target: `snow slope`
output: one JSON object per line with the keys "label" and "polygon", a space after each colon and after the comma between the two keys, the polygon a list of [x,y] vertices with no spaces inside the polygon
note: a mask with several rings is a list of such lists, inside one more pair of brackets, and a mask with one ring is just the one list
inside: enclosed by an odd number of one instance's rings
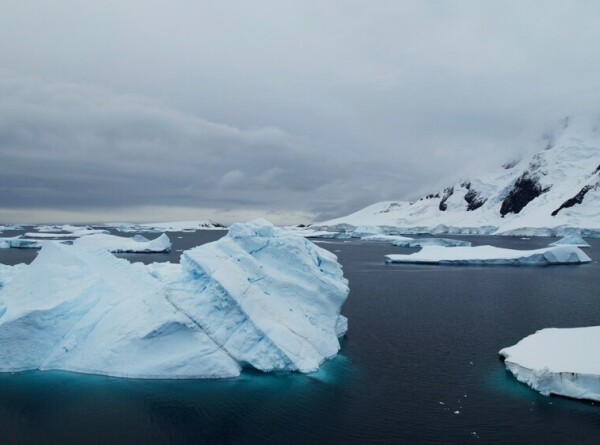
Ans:
{"label": "snow slope", "polygon": [[136,378],[193,378],[238,376],[243,367],[250,366],[263,371],[280,370],[314,371],[326,359],[333,357],[339,349],[338,335],[343,335],[348,321],[338,313],[348,294],[347,283],[335,256],[299,236],[276,228],[263,220],[232,226],[229,234],[220,240],[185,252],[181,264],[157,263],[147,266],[117,258],[106,250],[46,243],[30,266],[0,266],[0,371],[8,372],[32,369],[53,369]]}
{"label": "snow slope", "polygon": [[519,381],[523,382],[545,395],[554,394],[576,398],[600,401],[600,330],[600,326],[591,327],[564,329],[551,328],[541,330],[523,339],[515,345],[501,350],[499,354],[505,358],[505,365]]}
{"label": "snow slope", "polygon": [[315,230],[331,230],[339,225],[364,226],[379,226],[389,230],[400,230],[403,234],[419,233],[486,234],[562,236],[576,229],[584,236],[600,236],[600,118],[596,116],[576,116],[561,123],[545,148],[528,159],[506,165],[494,172],[459,181],[441,191],[427,195],[414,202],[398,201],[380,202],[347,216],[312,225]]}
{"label": "snow slope", "polygon": [[500,248],[492,246],[460,247],[426,246],[419,251],[408,255],[398,254],[386,255],[386,262],[395,263],[408,263],[481,265],[485,264],[496,265],[538,265],[561,264],[574,264],[591,262],[591,260],[585,253],[575,246],[566,246],[550,247],[533,250],[519,250]]}

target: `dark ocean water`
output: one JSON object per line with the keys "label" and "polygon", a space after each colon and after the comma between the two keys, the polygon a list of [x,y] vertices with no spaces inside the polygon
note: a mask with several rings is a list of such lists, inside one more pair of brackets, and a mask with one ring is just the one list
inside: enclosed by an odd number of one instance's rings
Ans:
{"label": "dark ocean water", "polygon": [[[241,378],[224,380],[174,381],[129,380],[58,372],[29,372],[0,375],[0,443],[132,443],[155,444],[186,443],[358,443],[598,443],[600,439],[600,404],[539,395],[510,376],[496,352],[543,327],[600,326],[600,240],[588,240],[594,247],[585,250],[595,261],[589,265],[544,267],[385,265],[384,254],[410,252],[384,243],[344,242],[322,242],[321,246],[336,253],[350,282],[351,293],[342,311],[349,319],[349,330],[338,357],[324,364],[320,372],[311,375],[244,373]],[[221,237],[226,232],[170,233],[175,251],[164,255],[120,255],[134,261],[177,261],[180,250]],[[475,243],[526,249],[544,246],[554,239],[536,238],[461,237]],[[30,261],[35,255],[32,251],[0,250],[0,262]]]}

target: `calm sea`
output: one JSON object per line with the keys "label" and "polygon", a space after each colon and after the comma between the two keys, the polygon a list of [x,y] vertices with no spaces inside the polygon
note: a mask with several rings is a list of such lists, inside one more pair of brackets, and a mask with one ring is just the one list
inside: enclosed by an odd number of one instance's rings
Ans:
{"label": "calm sea", "polygon": [[[589,265],[537,267],[385,265],[383,255],[411,251],[382,243],[348,242],[324,242],[319,245],[337,254],[350,284],[351,293],[342,311],[349,319],[349,330],[338,357],[324,364],[319,372],[310,375],[245,373],[240,378],[223,380],[173,381],[130,380],[57,372],[29,372],[0,375],[0,443],[164,444],[183,443],[311,443],[363,444],[368,443],[597,443],[600,439],[600,404],[540,395],[508,375],[496,352],[543,327],[600,326],[600,240],[588,240],[593,246],[585,251],[595,260]],[[177,261],[181,250],[219,238],[226,232],[169,233],[175,251],[162,255],[120,255],[134,261]],[[544,246],[554,239],[534,238],[462,237],[475,243],[526,249]],[[0,262],[8,264],[34,259],[34,251],[0,250]]]}

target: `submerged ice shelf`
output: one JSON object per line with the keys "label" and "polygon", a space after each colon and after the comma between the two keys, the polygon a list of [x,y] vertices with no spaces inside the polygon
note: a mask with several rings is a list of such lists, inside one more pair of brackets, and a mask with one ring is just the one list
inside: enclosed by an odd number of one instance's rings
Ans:
{"label": "submerged ice shelf", "polygon": [[183,253],[181,264],[157,263],[146,266],[120,259],[103,249],[47,243],[30,266],[3,266],[0,272],[0,371],[43,370],[61,370],[137,378],[200,378],[237,376],[243,367],[251,367],[264,371],[282,370],[308,372],[317,370],[322,362],[336,355],[340,347],[338,336],[345,334],[347,321],[339,311],[348,294],[348,286],[335,256],[295,234],[274,227],[266,221],[257,220],[246,224],[234,224],[226,237]]}
{"label": "submerged ice shelf", "polygon": [[574,264],[592,262],[589,257],[576,246],[560,246],[531,250],[517,250],[488,246],[466,247],[451,247],[427,246],[418,252],[406,255],[400,254],[394,254],[386,255],[386,262],[393,263],[408,263],[482,265],[486,264],[493,265],[538,265],[561,264]]}
{"label": "submerged ice shelf", "polygon": [[502,349],[499,353],[504,358],[507,369],[520,381],[545,395],[553,394],[575,398],[600,401],[600,326],[565,329],[550,328],[541,330],[523,339],[513,346]]}

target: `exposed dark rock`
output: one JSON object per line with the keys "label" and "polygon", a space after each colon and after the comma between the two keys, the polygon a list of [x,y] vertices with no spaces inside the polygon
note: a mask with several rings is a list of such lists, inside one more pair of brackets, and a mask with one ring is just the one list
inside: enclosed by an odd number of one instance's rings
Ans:
{"label": "exposed dark rock", "polygon": [[596,169],[594,173],[595,174],[600,172],[600,164]]}
{"label": "exposed dark rock", "polygon": [[500,211],[501,215],[504,216],[509,213],[513,213],[517,214],[529,203],[542,194],[548,191],[550,187],[544,188],[538,182],[537,178],[531,176],[528,171],[518,178],[514,185],[512,190],[508,194],[502,203]]}
{"label": "exposed dark rock", "polygon": [[437,194],[430,194],[426,195],[425,199],[439,198],[440,197],[439,193],[435,193]]}
{"label": "exposed dark rock", "polygon": [[577,204],[581,204],[586,194],[593,187],[590,185],[586,185],[573,197],[562,203],[560,207],[551,213],[552,216],[556,216],[562,209],[572,207]]}
{"label": "exposed dark rock", "polygon": [[454,187],[449,187],[444,190],[444,193],[442,199],[439,204],[439,210],[441,211],[445,211],[447,210],[447,206],[446,202],[449,197],[453,195],[454,191]]}
{"label": "exposed dark rock", "polygon": [[485,203],[487,199],[481,197],[479,192],[469,187],[469,191],[465,194],[464,198],[468,205],[467,207],[467,211],[472,211],[477,209],[481,207]]}
{"label": "exposed dark rock", "polygon": [[507,162],[501,166],[503,167],[503,168],[507,170],[511,169],[517,165],[519,161],[517,160],[514,160]]}

